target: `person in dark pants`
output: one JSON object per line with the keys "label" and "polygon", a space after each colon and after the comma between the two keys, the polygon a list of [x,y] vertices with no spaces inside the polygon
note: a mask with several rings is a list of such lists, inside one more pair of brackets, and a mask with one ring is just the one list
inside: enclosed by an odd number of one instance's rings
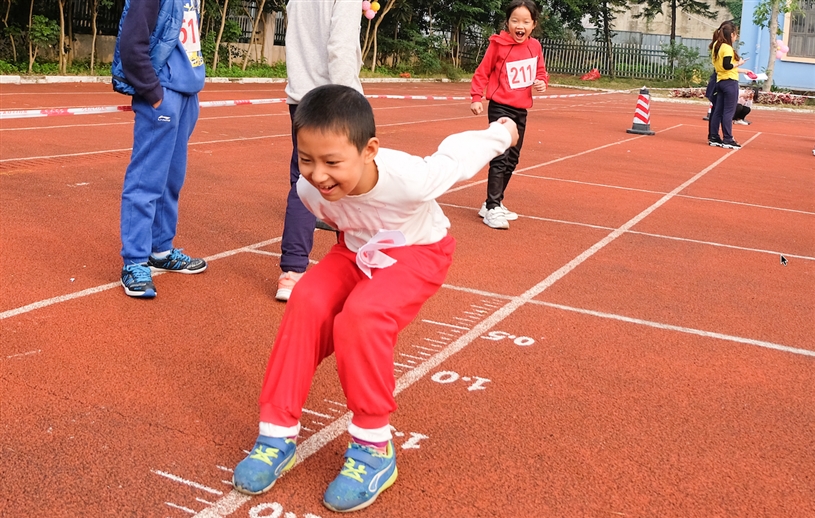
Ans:
{"label": "person in dark pants", "polygon": [[[362,63],[359,38],[361,22],[360,6],[356,2],[325,0],[307,1],[288,1],[287,8],[286,57],[287,73],[286,95],[292,122],[300,99],[313,88],[328,84],[338,84],[351,87],[362,93],[359,73]],[[296,284],[307,270],[317,218],[305,208],[297,193],[296,185],[300,175],[297,144],[292,130],[293,150],[290,163],[290,190],[288,195],[281,246],[280,274],[275,299],[287,302]]]}
{"label": "person in dark pants", "polygon": [[[744,63],[735,50],[733,45],[738,36],[735,24],[731,21],[726,21],[715,31],[710,45],[712,62],[716,73],[717,80],[713,95],[715,99],[709,123],[708,142],[710,146],[737,149],[741,147],[734,139],[732,133],[732,125],[739,94],[738,75],[740,71],[738,67]],[[721,126],[722,138],[718,135]],[[745,73],[750,71],[741,70]]]}
{"label": "person in dark pants", "polygon": [[490,100],[487,112],[489,122],[494,122],[503,117],[508,117],[516,123],[519,135],[518,143],[490,162],[487,197],[478,214],[486,225],[495,229],[509,229],[509,222],[518,218],[517,214],[508,210],[503,203],[504,194],[512,174],[518,162],[524,134],[528,109],[533,105],[532,88],[539,92],[546,91],[549,76],[546,71],[540,42],[530,37],[537,24],[539,13],[537,6],[532,0],[512,0],[506,10],[506,30],[490,37],[488,48],[472,79],[471,92],[471,111],[477,116],[483,112],[482,97]]}

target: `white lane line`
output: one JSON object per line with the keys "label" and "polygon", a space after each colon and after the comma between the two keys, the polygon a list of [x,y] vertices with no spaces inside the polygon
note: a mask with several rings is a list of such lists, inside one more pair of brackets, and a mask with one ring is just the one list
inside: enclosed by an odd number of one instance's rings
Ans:
{"label": "white lane line", "polygon": [[[574,307],[542,301],[532,300],[529,304],[541,305],[558,309],[604,318],[627,322],[651,327],[724,340],[758,346],[785,352],[807,356],[815,356],[815,351],[788,346],[781,344],[709,331],[641,319],[610,313]],[[487,295],[494,298],[512,300],[514,296],[481,291],[465,287],[443,284],[442,288],[478,295]]]}
{"label": "white lane line", "polygon": [[414,366],[402,364],[397,362],[394,362],[394,366],[400,367],[408,370],[412,370],[414,367]]}
{"label": "white lane line", "polygon": [[193,514],[193,515],[197,512],[192,509],[182,506],[169,502],[165,502],[166,505],[173,508],[181,510],[188,513],[189,514]]}
{"label": "white lane line", "polygon": [[[102,292],[122,285],[119,281],[72,293],[47,299],[33,303],[17,308],[0,312],[0,320],[26,313],[55,304],[68,301]],[[238,254],[244,252],[251,252],[256,248],[270,245],[280,241],[282,237],[279,237],[269,240],[212,255],[204,258],[207,261],[213,261]],[[154,277],[165,272],[158,272],[153,274]]]}
{"label": "white lane line", "polygon": [[463,330],[469,330],[469,328],[455,325],[446,323],[423,319],[422,322],[451,328]]}
{"label": "white lane line", "polygon": [[[664,195],[665,191],[658,191],[621,186],[609,184],[605,184],[553,177],[540,176],[525,174],[518,174],[518,176],[522,176],[527,178],[567,183],[613,189],[652,194]],[[715,198],[685,195],[676,195],[677,198],[724,203],[771,210],[797,213],[807,215],[815,215],[815,212],[771,206]]]}
{"label": "white lane line", "polygon": [[219,495],[223,495],[223,492],[203,485],[183,478],[163,471],[157,470],[151,470],[152,473],[162,476],[169,479],[212,494]]}
{"label": "white lane line", "polygon": [[332,419],[335,417],[328,415],[324,414],[304,408],[302,410],[303,413],[308,413],[308,414],[327,419]]}
{"label": "white lane line", "polygon": [[[783,255],[788,258],[793,258],[805,260],[815,260],[813,256],[800,255],[781,251],[740,246],[708,241],[652,233],[633,230],[628,230],[627,234],[637,235],[697,244],[758,253],[774,255]],[[613,230],[613,227],[549,218],[519,214],[520,218],[582,227],[600,230]],[[440,203],[440,205],[473,211],[478,210],[470,206],[464,206],[446,203]]]}
{"label": "white lane line", "polygon": [[26,352],[14,354],[7,356],[6,355],[6,359],[10,359],[19,358],[32,355],[41,353],[41,350],[34,350]]}
{"label": "white lane line", "polygon": [[[530,301],[600,250],[612,242],[683,190],[730,157],[736,151],[731,151],[663,197],[659,200],[556,271],[518,297],[514,297],[494,313],[459,337],[455,341],[423,363],[408,371],[398,378],[394,392],[394,397],[418,381],[448,358],[458,352]],[[328,426],[310,437],[303,444],[302,451],[299,446],[297,465],[346,431],[353,413],[347,412]],[[201,512],[196,516],[216,517],[229,515],[250,499],[234,490],[225,497],[218,501],[214,507]],[[447,326],[451,325],[428,320],[421,320],[427,323]],[[744,143],[744,147],[759,135],[757,134]]]}
{"label": "white lane line", "polygon": [[[611,147],[620,145],[627,142],[640,139],[645,137],[645,135],[638,136],[617,141],[603,145],[587,150],[555,159],[516,170],[513,174],[516,174],[546,166],[573,158],[579,157],[597,151]],[[480,185],[486,183],[486,179],[478,181],[457,187],[449,189],[446,193],[456,192],[476,185]],[[658,133],[665,132],[683,126],[680,124],[659,131]]]}
{"label": "white lane line", "polygon": [[578,308],[552,303],[540,301],[531,301],[530,303],[583,314],[656,328],[664,330],[669,330],[711,338],[740,343],[796,354],[806,356],[815,357],[815,351],[797,348],[769,342],[708,331],[650,321],[608,313],[597,311]]}

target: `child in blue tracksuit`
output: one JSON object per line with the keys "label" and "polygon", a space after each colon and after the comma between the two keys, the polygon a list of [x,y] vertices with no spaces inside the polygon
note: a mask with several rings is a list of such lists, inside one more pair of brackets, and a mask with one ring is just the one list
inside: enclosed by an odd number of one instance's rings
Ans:
{"label": "child in blue tracksuit", "polygon": [[133,96],[132,108],[135,115],[134,138],[131,160],[125,174],[121,206],[121,231],[123,267],[121,281],[126,294],[133,297],[151,298],[157,296],[151,275],[152,271],[167,271],[189,274],[202,273],[207,267],[205,260],[190,257],[173,247],[178,215],[179,194],[185,178],[188,141],[196,123],[199,111],[198,92],[204,87],[205,71],[199,36],[200,0],[127,0],[120,22],[112,69],[114,90]]}

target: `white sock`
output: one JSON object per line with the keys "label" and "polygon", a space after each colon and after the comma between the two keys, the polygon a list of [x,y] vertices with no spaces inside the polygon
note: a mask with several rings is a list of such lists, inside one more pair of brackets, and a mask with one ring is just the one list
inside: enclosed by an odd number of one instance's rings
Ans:
{"label": "white sock", "polygon": [[266,422],[259,422],[259,433],[264,436],[278,438],[294,438],[298,436],[300,429],[300,423],[291,427],[285,427]]}
{"label": "white sock", "polygon": [[151,253],[151,256],[156,259],[163,259],[169,256],[172,251],[172,249],[162,252],[155,252]]}

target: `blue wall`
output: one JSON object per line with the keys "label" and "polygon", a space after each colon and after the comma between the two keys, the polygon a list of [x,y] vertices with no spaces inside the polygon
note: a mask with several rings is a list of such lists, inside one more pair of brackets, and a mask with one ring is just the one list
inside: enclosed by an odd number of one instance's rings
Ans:
{"label": "blue wall", "polygon": [[[764,72],[768,63],[770,42],[768,29],[756,26],[752,20],[755,8],[759,0],[744,0],[739,37],[742,44],[737,50],[742,58],[750,58],[743,66],[757,73]],[[815,91],[815,63],[802,63],[776,60],[773,75],[773,83],[778,87],[801,90]],[[779,19],[779,28],[783,30],[785,14],[780,14]]]}

